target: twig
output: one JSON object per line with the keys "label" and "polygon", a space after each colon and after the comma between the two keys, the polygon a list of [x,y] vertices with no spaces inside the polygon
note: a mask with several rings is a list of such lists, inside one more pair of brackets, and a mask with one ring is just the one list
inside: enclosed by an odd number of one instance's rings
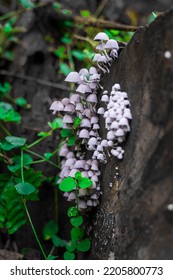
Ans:
{"label": "twig", "polygon": [[90,26],[103,28],[116,29],[124,31],[132,31],[132,32],[136,31],[138,27],[137,26],[127,25],[126,25],[112,21],[102,20],[104,19],[91,18],[87,18],[87,20],[79,16],[75,16],[73,19],[76,24],[79,23],[81,23],[85,25],[86,26]]}
{"label": "twig", "polygon": [[0,152],[0,157],[5,158],[3,159],[7,160],[7,161],[11,166],[13,163],[12,159],[5,155],[1,153]]}
{"label": "twig", "polygon": [[33,78],[35,77],[19,74],[15,74],[15,73],[4,70],[0,70],[0,75],[5,76],[7,76],[19,79],[25,80],[31,82],[32,82],[46,86],[51,87],[57,88],[62,90],[65,91],[71,92],[71,89],[61,84],[55,83],[48,81],[37,78]]}
{"label": "twig", "polygon": [[107,4],[108,0],[102,0],[101,4],[99,6],[94,15],[95,15],[96,18],[100,15],[106,4]]}

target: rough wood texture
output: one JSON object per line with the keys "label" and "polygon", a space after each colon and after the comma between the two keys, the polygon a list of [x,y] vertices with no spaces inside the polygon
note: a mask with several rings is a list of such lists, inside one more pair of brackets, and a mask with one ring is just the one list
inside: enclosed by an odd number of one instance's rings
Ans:
{"label": "rough wood texture", "polygon": [[[131,41],[121,54],[116,63],[112,67],[111,72],[103,81],[104,89],[110,90],[114,83],[120,83],[123,90],[128,92],[131,103],[131,108],[133,117],[132,126],[132,130],[125,146],[125,159],[120,163],[113,158],[102,169],[102,181],[101,186],[103,191],[102,200],[95,217],[93,223],[92,231],[93,245],[90,259],[173,259],[173,212],[167,210],[167,205],[173,202],[173,175],[172,171],[173,161],[173,49],[173,39],[172,35],[173,25],[173,10],[159,17],[148,27],[140,28],[136,33]],[[116,172],[115,168],[118,164],[120,176],[118,183],[114,178]],[[171,52],[172,56],[171,59],[165,58],[164,54],[167,50]],[[113,187],[108,186],[113,182]]]}

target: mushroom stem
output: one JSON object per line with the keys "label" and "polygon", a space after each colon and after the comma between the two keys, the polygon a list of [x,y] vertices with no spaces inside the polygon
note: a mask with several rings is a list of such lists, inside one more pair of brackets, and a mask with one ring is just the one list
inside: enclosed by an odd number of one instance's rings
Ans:
{"label": "mushroom stem", "polygon": [[98,62],[97,65],[100,69],[100,71],[101,69],[103,73],[104,73],[108,72],[102,67],[101,66]]}

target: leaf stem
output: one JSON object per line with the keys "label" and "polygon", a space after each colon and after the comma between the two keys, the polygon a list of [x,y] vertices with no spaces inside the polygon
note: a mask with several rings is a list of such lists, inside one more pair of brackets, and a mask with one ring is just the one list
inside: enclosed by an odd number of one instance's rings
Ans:
{"label": "leaf stem", "polygon": [[23,150],[38,157],[45,161],[49,162],[51,164],[57,168],[59,168],[58,165],[57,165],[51,161],[47,159],[46,159],[40,155],[32,151],[27,149],[28,148],[23,148]]}
{"label": "leaf stem", "polygon": [[11,136],[10,132],[6,129],[4,125],[0,123],[0,128],[9,136]]}
{"label": "leaf stem", "polygon": [[23,149],[21,149],[21,179],[23,184],[24,182],[24,174],[23,170],[24,168],[23,155]]}
{"label": "leaf stem", "polygon": [[41,244],[37,234],[35,230],[35,228],[32,222],[28,209],[25,201],[24,198],[22,198],[24,207],[28,218],[30,224],[35,237],[39,247],[44,257],[44,259],[47,259],[47,257]]}

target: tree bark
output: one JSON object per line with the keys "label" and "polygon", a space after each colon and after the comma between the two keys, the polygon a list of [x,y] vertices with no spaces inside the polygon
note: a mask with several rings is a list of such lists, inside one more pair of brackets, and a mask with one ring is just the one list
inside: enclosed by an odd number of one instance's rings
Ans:
{"label": "tree bark", "polygon": [[[124,146],[125,150],[125,157],[121,162],[111,157],[106,166],[102,166],[101,188],[103,193],[100,205],[97,210],[94,218],[91,231],[92,239],[92,249],[89,259],[173,259],[173,211],[169,211],[167,206],[173,202],[173,175],[172,171],[173,163],[173,69],[173,39],[172,35],[173,25],[173,11],[169,12],[160,16],[149,26],[138,29],[131,41],[123,51],[118,59],[113,65],[109,75],[103,79],[103,83],[104,89],[110,92],[112,86],[116,83],[120,83],[122,90],[127,91],[131,104],[131,109],[133,117],[131,124],[131,131],[127,140]],[[117,165],[119,168],[119,179],[115,180],[116,169]],[[103,121],[101,121],[102,129],[102,134],[105,135]],[[167,59],[167,54],[172,56]]]}

